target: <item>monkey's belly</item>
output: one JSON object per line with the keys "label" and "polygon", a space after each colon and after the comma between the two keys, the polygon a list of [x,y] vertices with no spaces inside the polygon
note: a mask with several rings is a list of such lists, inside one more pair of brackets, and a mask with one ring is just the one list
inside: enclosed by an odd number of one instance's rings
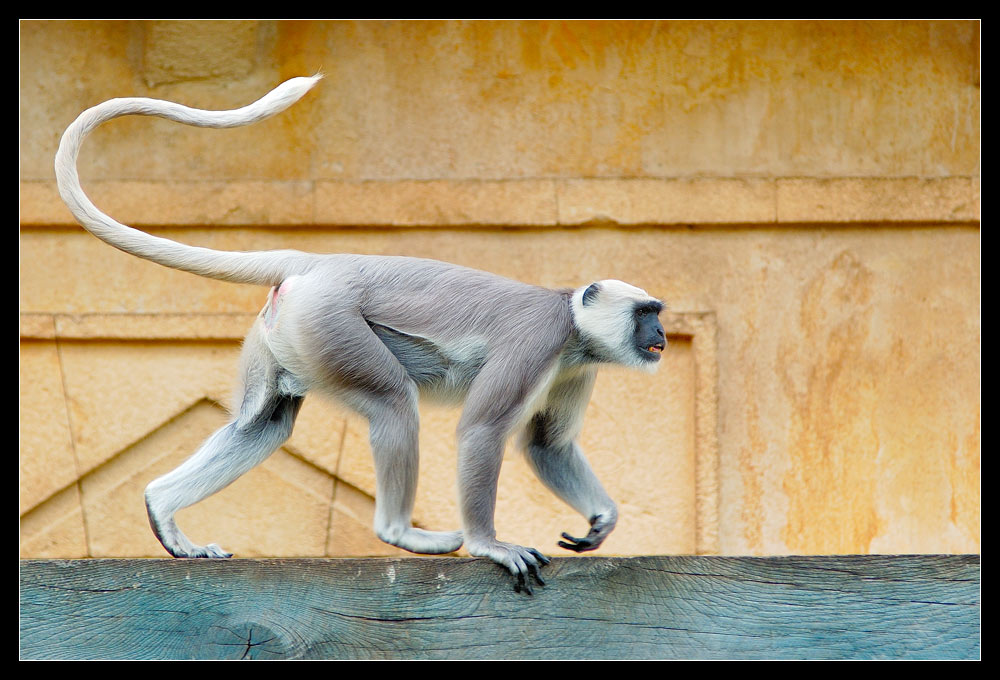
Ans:
{"label": "monkey's belly", "polygon": [[437,401],[447,402],[461,401],[467,393],[471,384],[480,371],[485,360],[485,347],[471,347],[462,352],[450,352],[428,339],[403,333],[394,329],[377,324],[370,324],[373,331],[397,359],[420,390],[422,396]]}

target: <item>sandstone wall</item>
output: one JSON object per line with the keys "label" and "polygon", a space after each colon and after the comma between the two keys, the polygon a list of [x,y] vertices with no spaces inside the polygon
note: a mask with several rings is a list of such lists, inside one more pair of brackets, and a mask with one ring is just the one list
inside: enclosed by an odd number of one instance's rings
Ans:
{"label": "sandstone wall", "polygon": [[[20,549],[23,556],[163,556],[146,523],[140,492],[148,481],[185,459],[225,418],[240,342],[267,291],[196,278],[118,253],[77,227],[56,194],[51,164],[62,131],[82,109],[114,96],[153,96],[206,108],[232,108],[250,102],[284,79],[323,70],[327,77],[303,101],[277,118],[239,130],[202,130],[134,116],[107,124],[87,139],[80,165],[84,188],[115,219],[182,242],[224,249],[282,248],[434,257],[549,286],[575,286],[600,278],[623,278],[668,301],[664,322],[672,342],[656,377],[610,369],[602,375],[587,415],[582,445],[622,512],[618,528],[602,550],[607,554],[720,553],[724,554],[978,552],[980,543],[980,158],[979,26],[972,22],[22,22],[20,26]],[[365,423],[336,405],[308,398],[292,439],[267,462],[217,496],[181,513],[180,524],[198,542],[216,541],[241,556],[395,554],[370,532],[374,487]],[[500,536],[554,553],[559,531],[584,532],[586,523],[544,490],[512,449],[502,471],[497,525]],[[422,410],[421,482],[415,520],[427,528],[456,528],[454,411]]]}

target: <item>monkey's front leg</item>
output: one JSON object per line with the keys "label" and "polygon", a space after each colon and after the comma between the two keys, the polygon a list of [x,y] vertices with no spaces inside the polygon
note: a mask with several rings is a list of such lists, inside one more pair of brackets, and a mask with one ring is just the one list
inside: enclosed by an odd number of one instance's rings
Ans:
{"label": "monkey's front leg", "polygon": [[564,532],[561,536],[567,540],[557,542],[560,547],[577,552],[596,550],[616,526],[617,518],[617,508],[594,474],[578,445],[573,441],[556,444],[545,444],[543,438],[536,436],[534,441],[526,446],[527,460],[543,483],[562,499],[588,519],[592,527],[586,537],[576,538]]}
{"label": "monkey's front leg", "polygon": [[541,567],[548,564],[550,560],[535,549],[496,540],[494,521],[497,487],[505,440],[505,433],[501,427],[494,425],[480,425],[460,429],[459,444],[459,494],[465,532],[465,547],[472,556],[489,558],[508,569],[516,577],[515,591],[533,594],[530,577],[534,578],[541,586],[545,584],[539,573]]}

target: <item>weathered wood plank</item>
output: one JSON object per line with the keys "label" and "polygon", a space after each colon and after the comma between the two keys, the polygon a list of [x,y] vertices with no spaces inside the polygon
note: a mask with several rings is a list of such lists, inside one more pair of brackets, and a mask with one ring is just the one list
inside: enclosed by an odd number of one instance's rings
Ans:
{"label": "weathered wood plank", "polygon": [[20,654],[24,659],[284,659],[288,658],[433,659],[805,658],[828,659],[917,658],[972,659],[980,656],[980,559],[978,555],[924,556],[557,558],[544,570],[548,585],[531,597],[513,592],[510,577],[486,560],[447,558],[376,559],[98,560],[29,560],[21,562]]}

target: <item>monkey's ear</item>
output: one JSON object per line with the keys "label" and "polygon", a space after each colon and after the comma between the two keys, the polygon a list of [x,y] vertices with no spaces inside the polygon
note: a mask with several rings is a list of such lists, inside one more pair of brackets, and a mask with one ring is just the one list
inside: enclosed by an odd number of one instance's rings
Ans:
{"label": "monkey's ear", "polygon": [[600,287],[599,283],[593,283],[587,288],[582,297],[582,305],[587,306],[593,303],[597,300],[600,291]]}

